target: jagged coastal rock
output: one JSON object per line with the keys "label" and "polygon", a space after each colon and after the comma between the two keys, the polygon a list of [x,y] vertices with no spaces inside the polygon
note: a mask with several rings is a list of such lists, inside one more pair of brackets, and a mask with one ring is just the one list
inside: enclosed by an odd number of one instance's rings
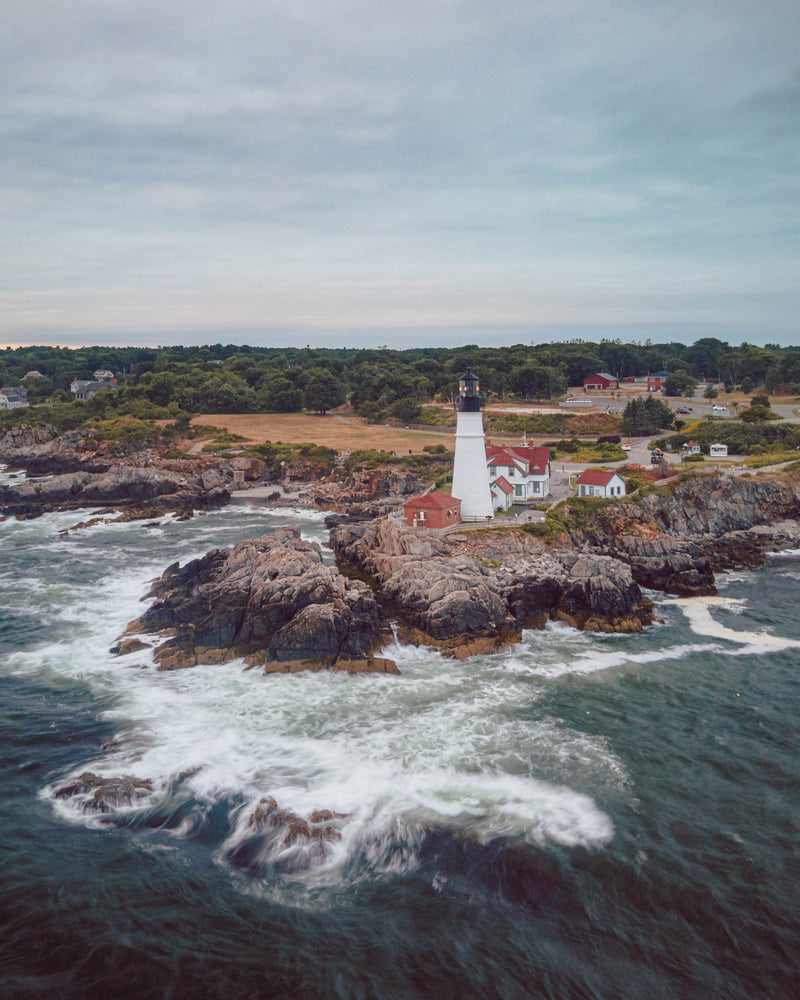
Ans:
{"label": "jagged coastal rock", "polygon": [[424,489],[427,484],[417,475],[396,467],[353,471],[341,480],[318,483],[300,495],[321,510],[332,511],[349,519],[370,520],[384,515],[397,508],[408,498]]}
{"label": "jagged coastal rock", "polygon": [[93,506],[120,509],[126,519],[158,516],[171,511],[188,516],[194,509],[206,509],[228,502],[236,473],[247,482],[259,480],[264,474],[264,463],[257,459],[238,457],[220,459],[200,456],[183,459],[168,459],[166,445],[157,448],[141,442],[112,442],[100,440],[93,429],[71,431],[59,434],[51,427],[33,427],[23,425],[10,429],[0,436],[0,461],[25,469],[29,475],[42,478],[26,479],[0,487],[0,506],[5,514],[25,518],[35,517],[52,510],[73,510]]}
{"label": "jagged coastal rock", "polygon": [[65,510],[91,506],[147,506],[148,517],[158,513],[162,507],[169,510],[212,507],[229,500],[229,479],[218,470],[211,469],[190,475],[169,469],[117,465],[106,473],[75,472],[52,476],[45,479],[29,479],[6,488],[0,497],[5,511],[10,514],[29,516],[55,509]]}
{"label": "jagged coastal rock", "polygon": [[383,625],[380,610],[370,589],[359,581],[347,580],[335,568],[324,565],[319,545],[303,540],[295,527],[284,527],[259,538],[247,541],[225,550],[215,550],[181,568],[176,564],[168,568],[150,591],[158,600],[126,630],[130,633],[168,634],[156,648],[154,656],[161,669],[172,669],[244,657],[249,665],[264,665],[267,671],[292,672],[301,669],[396,672],[394,662],[371,656],[380,643]]}
{"label": "jagged coastal rock", "polygon": [[641,586],[683,596],[716,594],[715,572],[739,566],[753,566],[763,562],[764,552],[799,545],[800,487],[797,478],[745,477],[713,474],[693,477],[677,484],[674,489],[645,496],[640,507],[626,502],[598,508],[593,527],[573,531],[562,543],[574,548],[608,554],[629,564],[634,580]]}
{"label": "jagged coastal rock", "polygon": [[55,790],[54,795],[55,799],[75,799],[84,812],[111,813],[121,807],[135,806],[153,794],[153,783],[151,779],[141,779],[129,776],[102,776],[87,771],[69,783]]}
{"label": "jagged coastal rock", "polygon": [[565,552],[556,554],[534,551],[542,546],[518,546],[498,559],[478,559],[453,553],[453,542],[443,538],[421,537],[412,529],[391,520],[377,520],[364,525],[342,524],[333,531],[333,542],[338,561],[345,569],[362,575],[370,582],[387,613],[396,617],[413,640],[434,645],[460,656],[497,650],[519,639],[522,627],[542,627],[551,618],[584,628],[609,631],[638,631],[652,620],[652,604],[644,599],[629,567],[607,556]]}
{"label": "jagged coastal rock", "polygon": [[[341,455],[337,473],[323,479],[312,475],[295,495],[301,505],[336,511],[329,521],[339,571],[324,565],[320,550],[290,529],[223,551],[214,551],[184,568],[171,566],[153,588],[156,604],[134,624],[132,631],[163,633],[154,655],[162,669],[242,657],[273,670],[331,667],[340,670],[393,670],[395,665],[372,656],[389,621],[396,621],[406,641],[429,644],[458,657],[500,650],[519,640],[522,630],[556,619],[585,630],[638,631],[653,620],[653,610],[641,587],[684,596],[716,594],[715,571],[760,563],[766,550],[800,545],[800,479],[795,475],[688,475],[633,502],[564,502],[538,538],[533,530],[477,531],[443,537],[420,533],[385,515],[422,487],[419,477],[395,465],[347,472]],[[59,434],[53,429],[21,426],[0,435],[0,459],[48,476],[12,482],[0,489],[2,513],[27,518],[50,510],[95,507],[123,518],[152,517],[172,510],[185,518],[197,509],[227,502],[234,482],[269,482],[276,472],[259,460],[245,457],[168,459],[164,448],[135,442],[108,442],[86,429]],[[143,641],[127,638],[118,649],[125,656],[143,648]]]}

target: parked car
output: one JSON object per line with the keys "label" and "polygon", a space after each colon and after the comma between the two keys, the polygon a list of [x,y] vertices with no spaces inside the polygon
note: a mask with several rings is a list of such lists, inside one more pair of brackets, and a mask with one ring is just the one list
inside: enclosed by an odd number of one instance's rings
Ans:
{"label": "parked car", "polygon": [[676,413],[682,415],[690,414],[692,412],[692,408],[687,406],[684,406],[677,408]]}
{"label": "parked car", "polygon": [[723,412],[727,410],[727,407],[726,407],[722,405],[714,404],[712,407],[712,411],[719,412]]}
{"label": "parked car", "polygon": [[630,451],[632,446],[629,444],[621,444],[620,446],[622,451]]}

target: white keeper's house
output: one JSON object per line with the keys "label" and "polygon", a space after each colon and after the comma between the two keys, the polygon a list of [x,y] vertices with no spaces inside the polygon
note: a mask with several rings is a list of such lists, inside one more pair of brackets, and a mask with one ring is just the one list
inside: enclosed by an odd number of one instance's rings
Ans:
{"label": "white keeper's house", "polygon": [[583,472],[576,480],[577,493],[578,497],[592,496],[606,498],[626,496],[626,489],[624,481],[620,475],[613,470],[590,469]]}
{"label": "white keeper's house", "polygon": [[513,503],[533,503],[548,497],[550,490],[550,451],[549,447],[509,446],[493,446],[490,442],[486,447],[486,457],[495,509],[506,509]]}

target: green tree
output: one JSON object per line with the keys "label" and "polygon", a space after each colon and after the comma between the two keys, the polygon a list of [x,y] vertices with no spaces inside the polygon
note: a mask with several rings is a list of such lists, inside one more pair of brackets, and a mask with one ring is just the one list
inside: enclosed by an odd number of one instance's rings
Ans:
{"label": "green tree", "polygon": [[664,380],[662,386],[664,393],[669,396],[682,396],[691,397],[693,396],[697,386],[696,380],[690,375],[682,371],[677,371],[667,376]]}
{"label": "green tree", "polygon": [[344,403],[346,398],[345,389],[341,381],[328,370],[318,370],[310,378],[307,384],[305,394],[305,404],[307,409],[322,414]]}
{"label": "green tree", "polygon": [[624,433],[631,435],[640,435],[651,434],[662,428],[671,427],[674,417],[671,409],[659,399],[651,396],[645,398],[637,398],[630,401],[623,412],[622,424]]}
{"label": "green tree", "polygon": [[405,397],[394,402],[390,405],[389,410],[392,416],[404,424],[409,424],[415,421],[421,412],[421,408],[417,400],[409,397]]}
{"label": "green tree", "polygon": [[279,377],[271,380],[265,384],[258,397],[258,403],[259,409],[268,412],[296,412],[302,409],[304,404],[304,396],[303,391],[286,378]]}
{"label": "green tree", "polygon": [[549,366],[525,365],[512,370],[510,382],[510,386],[513,391],[524,398],[534,398],[538,401],[544,398],[549,398],[563,394],[567,388],[566,379],[559,369]]}
{"label": "green tree", "polygon": [[740,414],[741,420],[746,423],[761,423],[770,419],[774,419],[776,415],[774,415],[769,407],[761,405],[752,405]]}

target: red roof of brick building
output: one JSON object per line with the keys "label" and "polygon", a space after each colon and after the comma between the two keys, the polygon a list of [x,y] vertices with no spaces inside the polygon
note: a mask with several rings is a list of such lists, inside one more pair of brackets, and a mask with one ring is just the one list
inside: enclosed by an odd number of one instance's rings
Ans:
{"label": "red roof of brick building", "polygon": [[404,506],[405,508],[422,509],[433,509],[442,510],[451,508],[461,503],[460,499],[451,496],[438,491],[433,491],[420,497],[414,498],[408,501]]}

